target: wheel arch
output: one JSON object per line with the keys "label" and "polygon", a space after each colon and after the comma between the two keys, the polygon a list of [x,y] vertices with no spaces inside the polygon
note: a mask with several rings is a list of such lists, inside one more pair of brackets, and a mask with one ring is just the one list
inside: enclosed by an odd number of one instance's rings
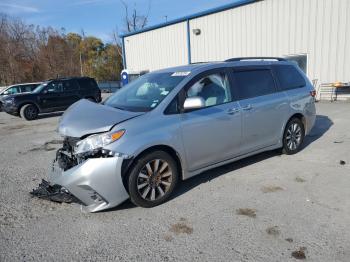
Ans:
{"label": "wheel arch", "polygon": [[29,104],[36,106],[39,112],[41,112],[41,109],[38,104],[32,101],[23,101],[25,102],[21,102],[18,107],[18,115],[20,112],[22,107]]}
{"label": "wheel arch", "polygon": [[171,156],[172,156],[176,163],[178,169],[180,173],[180,175],[179,179],[183,179],[183,173],[184,175],[183,167],[183,163],[179,154],[174,148],[168,145],[160,144],[158,145],[154,145],[147,148],[143,150],[135,156],[129,159],[127,159],[123,161],[121,173],[123,181],[125,188],[129,188],[126,186],[127,181],[126,181],[131,169],[138,159],[144,155],[155,151],[163,151],[167,153]]}
{"label": "wheel arch", "polygon": [[286,129],[287,125],[291,120],[291,119],[296,118],[300,119],[302,122],[304,126],[305,131],[307,127],[306,124],[306,119],[304,115],[302,113],[298,112],[293,114],[292,114],[283,125],[280,131],[281,131],[280,136],[280,138],[279,143],[282,144],[282,141],[284,133]]}
{"label": "wheel arch", "polygon": [[294,118],[297,118],[302,121],[303,125],[304,125],[304,129],[307,130],[306,118],[305,117],[302,113],[298,112],[300,113],[296,113],[291,116],[286,123],[285,127],[289,121]]}

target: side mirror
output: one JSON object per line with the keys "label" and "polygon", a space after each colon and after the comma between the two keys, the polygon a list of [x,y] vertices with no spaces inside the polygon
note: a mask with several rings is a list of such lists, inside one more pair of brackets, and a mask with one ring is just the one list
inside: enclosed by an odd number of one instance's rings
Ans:
{"label": "side mirror", "polygon": [[188,111],[190,110],[197,109],[205,107],[205,102],[203,98],[198,96],[196,96],[187,98],[186,99],[183,107],[184,111]]}
{"label": "side mirror", "polygon": [[46,94],[55,93],[55,89],[45,89],[41,92],[44,94]]}

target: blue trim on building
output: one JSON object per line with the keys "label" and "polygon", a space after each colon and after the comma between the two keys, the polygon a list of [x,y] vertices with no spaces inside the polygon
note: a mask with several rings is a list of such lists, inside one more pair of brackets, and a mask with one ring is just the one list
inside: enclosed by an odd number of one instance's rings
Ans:
{"label": "blue trim on building", "polygon": [[188,18],[187,23],[187,41],[188,57],[188,64],[191,64],[191,45],[190,30],[190,23]]}
{"label": "blue trim on building", "polygon": [[129,33],[119,35],[122,37],[122,38],[149,31],[157,29],[171,25],[182,22],[191,20],[192,19],[212,14],[220,12],[238,7],[248,4],[256,2],[262,0],[239,0],[232,3],[222,6],[214,8],[204,11],[180,18],[164,23],[163,23],[145,28],[144,29]]}
{"label": "blue trim on building", "polygon": [[122,52],[123,66],[125,70],[127,67],[126,61],[125,46],[124,37],[122,37]]}

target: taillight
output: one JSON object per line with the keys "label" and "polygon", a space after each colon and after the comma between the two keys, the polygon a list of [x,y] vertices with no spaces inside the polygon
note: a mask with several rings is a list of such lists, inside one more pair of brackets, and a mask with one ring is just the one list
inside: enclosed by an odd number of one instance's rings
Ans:
{"label": "taillight", "polygon": [[316,97],[316,92],[317,91],[313,90],[311,92],[310,90],[310,94],[312,97]]}

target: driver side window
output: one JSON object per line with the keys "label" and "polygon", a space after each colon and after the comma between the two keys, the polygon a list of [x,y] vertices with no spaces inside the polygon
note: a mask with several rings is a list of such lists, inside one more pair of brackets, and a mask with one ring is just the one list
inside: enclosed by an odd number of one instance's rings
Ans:
{"label": "driver side window", "polygon": [[205,107],[213,106],[223,104],[232,101],[232,97],[228,77],[226,73],[216,73],[205,76],[191,86],[188,90],[186,94],[187,97],[200,97],[204,99],[205,103]]}
{"label": "driver side window", "polygon": [[47,92],[50,93],[58,93],[63,92],[63,83],[60,81],[54,81],[50,83],[49,83],[46,88]]}

